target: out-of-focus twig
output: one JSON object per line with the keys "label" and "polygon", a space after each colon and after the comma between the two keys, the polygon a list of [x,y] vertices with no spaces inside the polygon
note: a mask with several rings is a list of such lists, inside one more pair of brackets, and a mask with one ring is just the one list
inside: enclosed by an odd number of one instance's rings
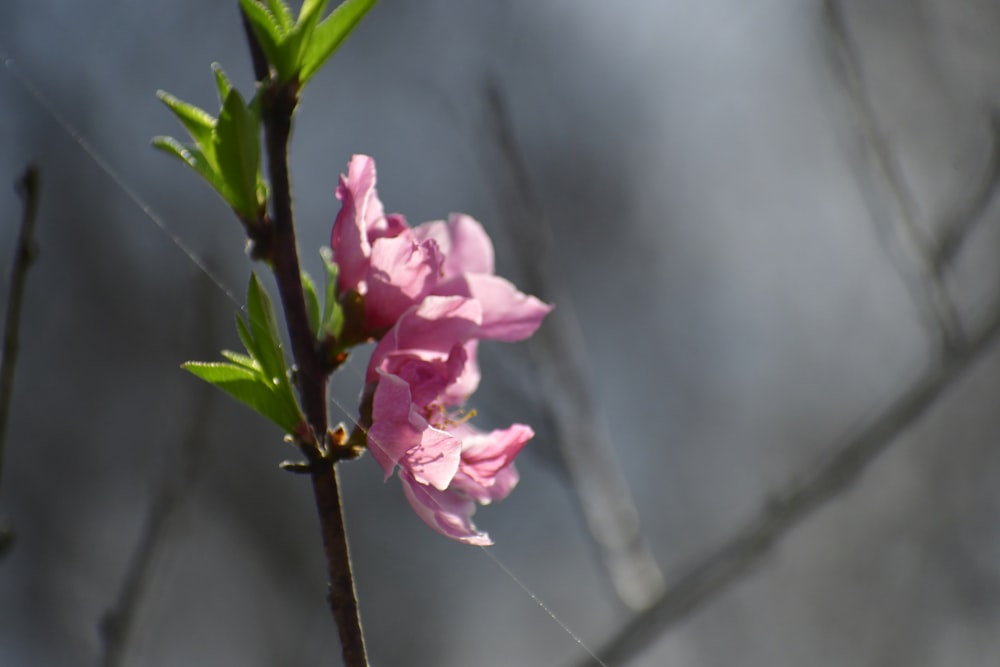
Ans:
{"label": "out-of-focus twig", "polygon": [[657,603],[625,624],[596,654],[609,664],[623,664],[661,636],[664,632],[722,594],[748,574],[768,555],[776,544],[813,513],[849,490],[874,460],[887,449],[963,376],[1000,337],[1000,303],[993,307],[980,331],[969,337],[963,331],[956,310],[946,290],[942,273],[973,225],[980,219],[1000,180],[1000,133],[994,123],[994,151],[981,185],[964,210],[946,222],[941,238],[936,242],[921,231],[915,220],[914,207],[897,163],[876,122],[874,110],[863,83],[860,66],[846,28],[840,1],[825,0],[824,5],[828,27],[839,50],[853,105],[880,174],[887,183],[902,223],[901,235],[920,262],[921,284],[910,286],[915,299],[923,299],[933,313],[943,342],[941,355],[933,360],[923,378],[913,384],[857,434],[832,449],[828,458],[783,491],[773,495],[740,531],[691,565],[674,583]]}
{"label": "out-of-focus twig", "polygon": [[975,191],[962,209],[957,211],[945,221],[933,254],[934,268],[938,275],[942,275],[946,268],[953,262],[964,242],[968,238],[973,227],[983,219],[986,210],[1000,186],[1000,116],[995,112],[990,114],[990,133],[991,145],[988,163]]}
{"label": "out-of-focus twig", "polygon": [[683,574],[673,579],[674,583],[656,604],[634,617],[597,651],[597,655],[608,664],[624,664],[668,629],[723,593],[748,574],[789,532],[820,507],[847,491],[874,460],[891,445],[985,353],[1000,335],[1000,304],[994,307],[982,329],[968,341],[952,351],[852,438],[834,449],[828,459],[782,492],[774,495],[748,524],[730,539],[697,561]]}
{"label": "out-of-focus twig", "polygon": [[[874,164],[888,189],[899,215],[900,223],[894,235],[917,260],[917,281],[907,280],[913,299],[929,311],[936,323],[942,347],[945,351],[961,345],[965,336],[960,318],[941,276],[939,257],[942,253],[938,244],[923,231],[917,221],[915,206],[899,164],[881,127],[865,82],[857,48],[850,36],[841,0],[824,0],[823,5],[827,28],[838,54],[849,97],[861,132],[871,152]],[[970,223],[964,217],[955,227],[955,233],[962,235]],[[957,239],[948,242],[957,248]]]}
{"label": "out-of-focus twig", "polygon": [[569,290],[555,267],[557,262],[552,251],[551,231],[536,196],[517,140],[513,131],[502,92],[495,81],[487,80],[484,91],[487,114],[487,130],[494,139],[504,173],[496,174],[507,187],[501,193],[506,209],[505,214],[512,237],[517,239],[522,272],[529,291],[551,299],[557,306],[529,345],[546,395],[546,404],[556,428],[561,458],[570,478],[579,505],[619,597],[632,609],[644,609],[654,602],[663,591],[663,576],[643,536],[638,515],[622,470],[615,456],[607,428],[601,419],[585,344]]}
{"label": "out-of-focus twig", "polygon": [[[145,521],[137,544],[128,564],[126,574],[116,600],[101,619],[99,629],[103,644],[102,666],[117,667],[123,664],[137,616],[143,598],[154,578],[154,567],[170,537],[170,524],[191,492],[195,482],[207,441],[207,432],[216,392],[208,385],[198,384],[184,432],[180,437],[172,462],[167,466]],[[196,291],[193,325],[194,332],[200,341],[199,349],[209,349],[217,339],[211,307],[211,297],[214,291],[208,282],[198,281]]]}
{"label": "out-of-focus twig", "polygon": [[[2,482],[5,446],[9,423],[10,407],[18,351],[21,314],[27,274],[35,256],[34,239],[34,228],[36,223],[39,187],[39,173],[36,165],[29,165],[15,184],[23,203],[23,213],[14,257],[5,318],[2,353],[0,360],[0,484]],[[9,527],[0,522],[0,558],[4,555],[13,544],[14,534]]]}

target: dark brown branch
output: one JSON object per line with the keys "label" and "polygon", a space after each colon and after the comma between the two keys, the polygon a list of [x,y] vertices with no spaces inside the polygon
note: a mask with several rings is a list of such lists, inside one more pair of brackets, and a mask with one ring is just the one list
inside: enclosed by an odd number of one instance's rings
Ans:
{"label": "dark brown branch", "polygon": [[[22,199],[23,211],[11,275],[11,280],[6,310],[2,352],[0,359],[0,485],[2,481],[6,436],[8,431],[11,399],[19,346],[20,323],[27,273],[35,257],[34,236],[38,205],[39,179],[38,168],[30,164],[16,183],[16,189]],[[0,558],[4,555],[13,544],[14,532],[0,523]]]}
{"label": "dark brown branch", "polygon": [[483,94],[487,107],[487,127],[506,173],[493,181],[508,184],[502,194],[507,220],[517,241],[525,288],[554,300],[556,308],[529,345],[548,399],[545,404],[556,427],[561,461],[567,472],[579,507],[596,548],[621,600],[633,609],[642,609],[653,603],[663,591],[663,576],[643,534],[631,491],[615,455],[607,427],[601,419],[585,342],[569,289],[557,270],[548,223],[536,195],[500,89],[496,82],[487,80]]}
{"label": "dark brown branch", "polygon": [[[103,643],[102,666],[115,667],[123,664],[135,621],[141,602],[153,579],[154,566],[168,539],[170,525],[195,483],[201,454],[205,449],[206,434],[216,392],[206,384],[201,387],[193,402],[193,409],[186,433],[181,436],[175,464],[168,467],[145,520],[139,540],[130,560],[122,585],[116,600],[101,619],[99,630]],[[203,283],[197,294],[195,328],[203,344],[198,347],[206,349],[218,340],[214,328],[205,325],[213,321],[208,283]]]}
{"label": "dark brown branch", "polygon": [[265,55],[260,43],[256,38],[249,20],[245,12],[241,8],[239,12],[243,28],[248,39],[247,40],[256,81],[259,83],[266,81],[270,75],[270,69]]}
{"label": "dark brown branch", "polygon": [[[288,167],[288,150],[292,118],[298,99],[298,87],[296,81],[281,83],[268,74],[266,79],[260,78],[257,84],[263,86],[261,110],[271,192],[271,215],[253,230],[256,256],[268,262],[276,278],[296,368],[299,395],[312,436],[297,443],[312,467],[311,479],[320,522],[328,572],[328,602],[338,628],[346,667],[367,667],[367,661],[340,498],[337,474],[328,448],[326,400],[327,382],[331,369],[309,325],[301,279],[301,273],[294,227]],[[259,53],[260,47],[252,31],[247,29],[251,53]],[[259,78],[264,72],[255,55],[255,68]]]}
{"label": "dark brown branch", "polygon": [[609,664],[624,664],[668,629],[723,593],[753,570],[775,545],[812,513],[850,488],[873,461],[887,449],[989,349],[1000,333],[1000,305],[994,307],[982,330],[931,370],[845,444],[833,448],[833,453],[827,460],[784,491],[773,496],[752,520],[737,534],[701,559],[685,572],[674,579],[675,583],[657,603],[646,611],[637,615],[615,634],[609,642],[597,651],[598,656]]}

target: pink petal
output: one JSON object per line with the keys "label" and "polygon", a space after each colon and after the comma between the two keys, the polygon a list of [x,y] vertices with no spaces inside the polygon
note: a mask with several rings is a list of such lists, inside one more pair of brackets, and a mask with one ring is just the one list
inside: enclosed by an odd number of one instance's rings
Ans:
{"label": "pink petal", "polygon": [[513,466],[514,459],[524,446],[535,434],[528,425],[515,424],[506,429],[483,433],[461,434],[463,449],[459,475],[455,477],[453,488],[463,492],[483,504],[505,498],[518,482],[518,475]]}
{"label": "pink petal", "polygon": [[429,426],[422,431],[419,444],[408,451],[399,463],[402,470],[411,475],[419,483],[428,485],[442,491],[448,488],[459,468],[461,456],[462,442],[447,432]]}
{"label": "pink petal", "polygon": [[342,292],[352,289],[363,292],[363,283],[367,269],[370,252],[366,221],[372,211],[381,211],[381,205],[375,194],[375,167],[373,158],[362,155],[354,155],[349,163],[347,176],[341,176],[336,194],[343,204],[336,218],[331,235],[331,247],[339,267],[338,288]]}
{"label": "pink petal", "polygon": [[405,455],[408,450],[420,444],[421,431],[411,423],[411,394],[409,385],[399,377],[381,371],[378,376],[379,380],[374,393],[372,412],[372,424],[368,432],[368,447],[376,461],[383,468],[386,480],[391,476],[397,464]]}
{"label": "pink petal", "polygon": [[441,394],[441,399],[445,405],[456,406],[464,404],[477,388],[481,379],[481,375],[476,355],[479,340],[472,339],[464,344],[464,360],[459,372],[453,375],[453,380]]}
{"label": "pink petal", "polygon": [[469,498],[450,491],[439,491],[431,487],[421,484],[408,474],[401,473],[400,478],[402,482],[405,496],[417,514],[428,526],[445,536],[463,543],[482,546],[492,545],[492,541],[487,534],[477,530],[471,519],[475,509],[475,503]]}
{"label": "pink petal", "polygon": [[442,275],[445,279],[458,276],[464,273],[481,273],[490,274],[494,273],[494,250],[491,240],[480,223],[468,215],[462,214],[451,214],[447,223],[443,221],[428,222],[414,228],[414,233],[419,239],[435,239],[445,258]]}
{"label": "pink petal", "polygon": [[461,297],[448,297],[428,296],[417,306],[412,307],[402,314],[394,327],[387,332],[376,347],[369,362],[366,382],[377,380],[376,371],[390,354],[402,350],[424,358],[446,358],[456,343],[463,344],[477,331],[481,323],[482,306],[474,300]]}
{"label": "pink petal", "polygon": [[497,276],[481,274],[467,274],[464,279],[470,296],[480,302],[483,307],[482,325],[478,337],[511,342],[527,339],[537,330],[545,316],[552,310],[553,306],[544,303],[535,297],[522,293],[511,283],[505,279]]}
{"label": "pink petal", "polygon": [[417,406],[426,406],[435,402],[462,371],[465,364],[466,352],[460,345],[456,345],[446,359],[425,359],[406,352],[396,352],[388,355],[379,372],[390,373],[404,380],[409,387],[412,403]]}
{"label": "pink petal", "polygon": [[440,273],[441,260],[434,241],[427,241],[417,244],[407,233],[393,238],[378,238],[372,245],[367,283],[368,289],[365,302],[368,329],[379,330],[393,325],[404,311],[420,301],[431,291]]}

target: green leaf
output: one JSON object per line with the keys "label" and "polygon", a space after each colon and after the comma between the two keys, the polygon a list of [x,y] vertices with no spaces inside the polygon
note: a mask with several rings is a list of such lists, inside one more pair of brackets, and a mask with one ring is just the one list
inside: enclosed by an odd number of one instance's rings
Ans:
{"label": "green leaf", "polygon": [[243,99],[235,89],[229,88],[223,103],[222,110],[217,123],[214,138],[214,145],[220,173],[232,195],[230,204],[243,219],[251,222],[256,220],[258,213],[258,177],[260,162],[260,134],[257,120],[247,107]]}
{"label": "green leaf", "polygon": [[255,275],[251,273],[247,297],[247,313],[249,328],[257,351],[251,351],[251,355],[258,360],[269,379],[279,382],[287,382],[285,363],[272,305],[266,291],[262,289]]}
{"label": "green leaf", "polygon": [[233,194],[214,164],[208,160],[201,149],[197,147],[183,144],[172,137],[162,136],[152,138],[152,146],[176,157],[188,165],[216,190],[229,205],[233,206]]}
{"label": "green leaf", "polygon": [[236,318],[237,330],[242,343],[252,359],[256,361],[261,357],[256,343],[246,324],[242,318],[238,316]]}
{"label": "green leaf", "polygon": [[313,33],[329,0],[305,0],[301,8],[298,19],[293,29],[289,31],[282,46],[286,54],[292,70],[287,78],[300,74],[302,58],[312,39]]}
{"label": "green leaf", "polygon": [[277,20],[282,35],[286,34],[294,25],[295,20],[290,8],[283,0],[267,0],[267,5],[271,13]]}
{"label": "green leaf", "polygon": [[181,366],[198,377],[223,390],[231,396],[272,421],[287,432],[292,433],[303,420],[296,406],[290,406],[281,394],[261,376],[252,370],[240,365],[221,362],[187,362]]}
{"label": "green leaf", "polygon": [[194,141],[204,151],[212,148],[212,135],[217,122],[215,118],[205,111],[191,104],[187,103],[164,91],[157,91],[157,96],[177,117],[187,130]]}
{"label": "green leaf", "polygon": [[299,81],[303,84],[310,79],[336,50],[375,4],[376,0],[345,0],[324,20],[313,31],[300,60],[299,71]]}
{"label": "green leaf", "polygon": [[342,306],[337,297],[337,282],[339,267],[333,260],[332,249],[324,247],[319,250],[324,263],[326,277],[325,302],[322,320],[322,333],[325,337],[336,339],[340,337],[344,324],[344,315]]}
{"label": "green leaf", "polygon": [[230,361],[246,368],[255,371],[258,375],[262,375],[262,370],[260,366],[253,357],[233,351],[227,350],[222,350],[221,355]]}
{"label": "green leaf", "polygon": [[266,7],[255,0],[238,0],[269,62],[276,65],[280,58],[280,45],[284,35],[281,25],[281,21]]}
{"label": "green leaf", "polygon": [[297,22],[300,23],[306,20],[313,20],[314,17],[321,15],[329,0],[304,0],[303,4],[302,4]]}
{"label": "green leaf", "polygon": [[233,88],[231,81],[230,81],[219,63],[213,62],[211,66],[216,82],[219,98],[220,105],[224,103],[230,92]]}
{"label": "green leaf", "polygon": [[303,287],[310,331],[317,335],[319,330],[320,316],[320,307],[315,285],[308,273],[302,270],[301,277]]}

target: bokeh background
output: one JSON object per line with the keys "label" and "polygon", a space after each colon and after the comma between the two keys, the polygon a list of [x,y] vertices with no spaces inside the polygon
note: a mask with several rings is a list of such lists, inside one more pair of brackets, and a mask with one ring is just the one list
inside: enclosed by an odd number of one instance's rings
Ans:
{"label": "bokeh background", "polygon": [[[1000,661],[1000,357],[988,344],[968,346],[992,321],[1000,286],[996,108],[1000,100],[1000,5],[982,0],[572,0],[483,2],[383,0],[305,92],[293,138],[292,174],[301,252],[315,276],[337,207],[334,184],[353,152],[374,155],[385,205],[415,223],[463,210],[482,220],[496,240],[499,270],[558,306],[537,344],[483,349],[484,382],[474,401],[481,427],[528,421],[539,434],[520,459],[521,485],[509,499],[476,515],[498,544],[488,552],[450,542],[426,529],[369,458],[341,470],[363,618],[373,665],[584,665],[659,593],[656,562],[668,591],[771,506],[780,512],[785,495],[880,416],[892,427],[875,434],[886,450],[857,480],[834,493],[693,609],[655,627],[607,664],[635,666],[992,665]],[[0,665],[339,665],[339,646],[325,605],[322,555],[309,483],[276,468],[291,452],[272,426],[178,370],[178,363],[239,345],[231,322],[251,268],[238,224],[214,194],[182,165],[149,148],[150,136],[183,132],[153,93],[160,88],[210,109],[216,104],[209,63],[219,61],[245,93],[253,83],[235,2],[4,0],[0,13],[0,256],[12,257],[22,207],[12,185],[30,160],[39,164],[42,182],[35,263],[30,271],[0,497],[0,518],[17,536],[0,563]],[[363,354],[334,380],[333,419],[353,418]],[[911,415],[885,414],[895,400],[925,378],[949,380]],[[114,609],[128,610],[116,656],[101,621]]]}

